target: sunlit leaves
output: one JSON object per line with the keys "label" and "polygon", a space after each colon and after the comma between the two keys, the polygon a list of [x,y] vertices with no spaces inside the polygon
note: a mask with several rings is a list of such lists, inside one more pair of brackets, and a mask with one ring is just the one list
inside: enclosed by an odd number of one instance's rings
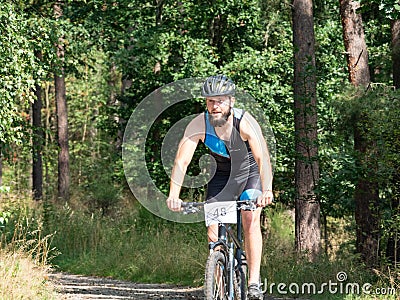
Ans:
{"label": "sunlit leaves", "polygon": [[29,21],[23,13],[16,10],[13,5],[2,1],[0,4],[0,102],[0,143],[5,144],[22,141],[22,134],[23,128],[22,124],[26,121],[23,117],[24,109],[29,101],[33,101],[33,96],[31,89],[34,85],[34,74],[41,74],[40,67],[36,61],[33,49],[32,37],[29,33]]}

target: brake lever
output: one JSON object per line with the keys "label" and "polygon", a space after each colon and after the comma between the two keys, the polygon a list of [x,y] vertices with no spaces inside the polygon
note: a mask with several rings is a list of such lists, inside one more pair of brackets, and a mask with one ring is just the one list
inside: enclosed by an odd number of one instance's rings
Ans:
{"label": "brake lever", "polygon": [[199,208],[192,206],[187,206],[189,207],[185,207],[183,210],[183,214],[185,215],[192,214],[199,212],[200,210]]}
{"label": "brake lever", "polygon": [[249,200],[244,203],[242,203],[239,207],[240,210],[249,211],[256,210],[257,208],[256,204],[255,204],[254,200]]}

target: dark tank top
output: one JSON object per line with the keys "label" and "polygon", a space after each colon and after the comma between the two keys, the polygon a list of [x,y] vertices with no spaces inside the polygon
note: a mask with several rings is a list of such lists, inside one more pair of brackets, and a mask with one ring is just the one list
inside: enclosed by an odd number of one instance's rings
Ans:
{"label": "dark tank top", "polygon": [[245,113],[243,109],[232,108],[233,118],[233,126],[231,135],[229,141],[222,140],[218,137],[213,126],[210,124],[208,111],[205,112],[205,125],[206,127],[204,144],[208,147],[217,164],[216,174],[229,176],[234,172],[237,176],[252,175],[254,172],[258,174],[258,169],[250,147],[248,141],[243,141],[240,135],[240,123]]}

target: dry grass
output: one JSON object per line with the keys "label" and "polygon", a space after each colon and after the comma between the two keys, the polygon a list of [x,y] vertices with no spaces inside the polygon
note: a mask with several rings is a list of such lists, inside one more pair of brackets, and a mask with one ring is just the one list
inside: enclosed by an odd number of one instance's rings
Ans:
{"label": "dry grass", "polygon": [[36,265],[32,259],[22,252],[8,252],[4,250],[0,250],[0,299],[7,299],[11,300],[18,299],[56,299],[56,294],[53,286],[48,280],[47,274],[49,270],[48,267]]}
{"label": "dry grass", "polygon": [[1,199],[0,204],[0,216],[7,216],[1,221],[0,234],[0,300],[28,299],[35,300],[39,299],[44,300],[57,299],[55,289],[49,280],[47,275],[50,270],[48,262],[51,250],[50,245],[52,235],[45,235],[43,232],[43,225],[41,214],[35,212],[40,212],[40,205],[32,201],[29,195],[22,195],[19,197],[10,193]]}

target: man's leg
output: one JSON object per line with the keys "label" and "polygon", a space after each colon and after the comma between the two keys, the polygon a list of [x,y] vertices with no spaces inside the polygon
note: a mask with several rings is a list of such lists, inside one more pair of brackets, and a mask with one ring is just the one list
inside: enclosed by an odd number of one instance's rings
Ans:
{"label": "man's leg", "polygon": [[208,234],[208,242],[216,242],[218,239],[218,224],[213,224],[209,226],[208,226],[207,230]]}
{"label": "man's leg", "polygon": [[260,269],[262,253],[262,238],[260,222],[261,208],[257,208],[257,210],[253,211],[242,211],[242,216],[245,241],[245,249],[249,272],[248,284],[260,284]]}

